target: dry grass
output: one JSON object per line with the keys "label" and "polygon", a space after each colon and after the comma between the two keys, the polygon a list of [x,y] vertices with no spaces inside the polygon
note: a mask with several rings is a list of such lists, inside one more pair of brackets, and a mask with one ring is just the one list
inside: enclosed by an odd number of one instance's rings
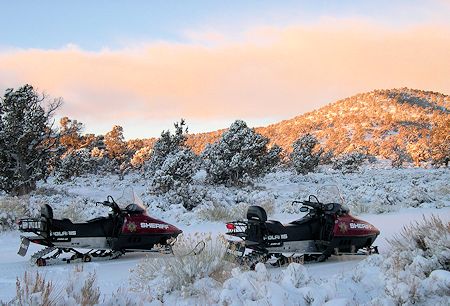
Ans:
{"label": "dry grass", "polygon": [[56,288],[52,282],[46,281],[45,277],[38,272],[34,273],[30,273],[25,270],[24,277],[21,279],[17,278],[16,283],[16,296],[10,304],[15,305],[41,305],[46,306],[57,305],[61,297],[61,289]]}
{"label": "dry grass", "polygon": [[[416,222],[404,227],[400,233],[392,238],[387,240],[391,247],[388,256],[384,262],[386,274],[391,280],[390,285],[386,287],[386,293],[398,304],[422,304],[427,298],[427,292],[421,287],[422,281],[429,277],[434,270],[450,270],[450,222],[443,222],[438,216],[432,216],[429,218],[425,218],[420,222]],[[449,293],[448,288],[444,288],[438,292],[431,294],[441,296]],[[407,288],[407,292],[397,291],[398,284],[404,284],[403,287]]]}
{"label": "dry grass", "polygon": [[216,237],[212,237],[211,234],[197,234],[183,236],[179,237],[173,249],[174,255],[162,255],[160,258],[148,257],[139,263],[132,271],[130,282],[134,288],[138,291],[149,293],[152,297],[159,297],[168,292],[179,290],[183,290],[184,294],[189,295],[193,293],[190,287],[196,280],[207,277],[213,278],[219,282],[228,278],[227,271],[232,270],[226,268],[230,264],[223,259],[227,248],[227,243],[223,236]]}
{"label": "dry grass", "polygon": [[[78,305],[89,306],[95,305],[99,303],[100,297],[100,290],[97,284],[97,277],[95,272],[88,273],[87,276],[84,270],[84,265],[78,265],[74,267],[72,276],[73,278],[66,287],[65,291],[68,297],[72,298]],[[84,282],[79,281],[84,278]]]}
{"label": "dry grass", "polygon": [[71,220],[73,222],[78,222],[85,221],[85,218],[86,219],[84,214],[85,208],[86,203],[83,203],[79,201],[73,200],[70,204],[61,209],[59,213],[61,219],[62,218],[67,218]]}
{"label": "dry grass", "polygon": [[418,248],[430,255],[434,255],[430,252],[434,252],[436,248],[441,248],[443,247],[450,248],[449,242],[450,236],[450,222],[445,223],[438,217],[433,215],[429,218],[423,217],[421,222],[416,221],[407,226],[403,227],[401,233],[386,241],[391,245],[393,252],[414,251]]}

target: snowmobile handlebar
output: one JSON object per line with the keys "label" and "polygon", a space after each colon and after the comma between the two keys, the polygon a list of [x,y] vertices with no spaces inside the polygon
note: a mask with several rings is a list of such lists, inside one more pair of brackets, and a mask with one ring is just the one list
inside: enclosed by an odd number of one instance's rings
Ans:
{"label": "snowmobile handlebar", "polygon": [[116,202],[114,201],[113,197],[109,195],[107,198],[107,200],[102,202],[96,202],[96,204],[100,204],[108,207],[112,209],[115,213],[119,213],[121,212],[120,208]]}
{"label": "snowmobile handlebar", "polygon": [[315,210],[319,210],[324,211],[324,212],[333,210],[334,206],[334,204],[333,203],[329,203],[327,204],[319,202],[319,201],[316,196],[312,195],[310,195],[308,199],[309,200],[301,201],[294,200],[292,203],[293,204],[301,204],[305,206],[307,206]]}

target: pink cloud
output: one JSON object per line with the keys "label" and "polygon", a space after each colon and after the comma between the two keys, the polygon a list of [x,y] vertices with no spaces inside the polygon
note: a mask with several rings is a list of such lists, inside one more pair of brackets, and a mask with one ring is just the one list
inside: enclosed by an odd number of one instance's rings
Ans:
{"label": "pink cloud", "polygon": [[270,27],[260,27],[245,32],[240,40],[227,40],[225,35],[213,32],[188,34],[194,39],[192,43],[181,44],[166,42],[142,44],[122,50],[105,50],[97,52],[88,52],[72,46],[58,50],[12,50],[0,52],[0,89],[30,83],[54,96],[62,96],[66,102],[61,112],[85,122],[100,120],[114,124],[116,120],[124,117],[145,120],[163,120],[183,117],[194,120],[221,120],[231,118],[289,118],[345,96],[377,88],[408,87],[426,89],[450,93],[450,28],[434,25],[397,29],[392,29],[360,21],[346,21],[329,19],[315,25],[301,25],[282,28]]}

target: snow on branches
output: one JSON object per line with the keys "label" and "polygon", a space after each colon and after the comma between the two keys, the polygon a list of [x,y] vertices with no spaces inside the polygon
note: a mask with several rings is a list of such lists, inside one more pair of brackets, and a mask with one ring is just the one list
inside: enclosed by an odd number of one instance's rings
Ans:
{"label": "snow on branches", "polygon": [[[48,173],[52,150],[56,148],[59,139],[53,130],[51,120],[53,113],[61,104],[61,99],[56,99],[49,101],[48,97],[42,94],[37,93],[31,85],[26,85],[15,90],[13,89],[7,89],[4,96],[0,101],[0,189],[15,195],[21,195],[26,194],[35,189],[36,182],[41,179],[47,177]],[[47,104],[47,110],[43,107]]]}
{"label": "snow on branches", "polygon": [[314,135],[309,134],[305,134],[293,143],[293,151],[290,156],[291,157],[291,161],[297,173],[305,175],[310,172],[314,172],[314,171],[319,164],[320,159],[324,149],[315,150],[319,143],[317,139]]}
{"label": "snow on branches", "polygon": [[207,146],[202,155],[207,173],[207,180],[214,184],[227,183],[235,184],[246,183],[252,178],[260,176],[272,167],[278,162],[281,149],[277,145],[269,149],[268,146],[269,139],[257,133],[252,129],[247,126],[245,122],[241,120],[236,120],[218,141]]}

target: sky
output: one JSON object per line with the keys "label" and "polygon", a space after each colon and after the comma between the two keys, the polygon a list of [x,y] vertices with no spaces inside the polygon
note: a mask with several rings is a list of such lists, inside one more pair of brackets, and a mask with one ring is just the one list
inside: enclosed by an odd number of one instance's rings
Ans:
{"label": "sky", "polygon": [[14,1],[0,0],[0,92],[28,83],[51,97],[62,97],[64,101],[55,118],[66,116],[84,123],[86,133],[104,134],[117,124],[123,126],[126,139],[154,137],[181,118],[185,118],[191,132],[204,132],[227,127],[236,119],[243,119],[251,126],[262,126],[294,117],[345,97],[374,89],[408,87],[450,93],[450,0],[410,1],[182,1]]}

